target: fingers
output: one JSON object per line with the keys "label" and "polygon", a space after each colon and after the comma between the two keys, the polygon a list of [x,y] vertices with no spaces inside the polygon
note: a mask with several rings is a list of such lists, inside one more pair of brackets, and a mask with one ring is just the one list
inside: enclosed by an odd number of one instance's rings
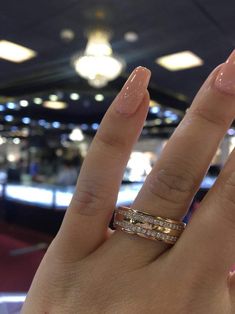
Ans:
{"label": "fingers", "polygon": [[[179,242],[178,251],[178,255],[187,252],[187,259],[193,260],[198,266],[198,271],[205,273],[205,270],[210,270],[216,280],[220,279],[224,281],[226,279],[230,269],[235,263],[235,251],[234,247],[235,243],[235,151],[233,151],[225,165],[212,189],[208,192],[201,205],[194,215],[191,222],[187,228]],[[234,53],[221,71],[223,82],[218,82],[223,90],[231,99],[235,107],[235,58]]]}
{"label": "fingers", "polygon": [[142,67],[138,67],[133,72],[127,81],[120,93],[115,99],[105,115],[98,131],[92,143],[87,156],[83,164],[79,177],[75,193],[68,209],[60,231],[55,240],[55,245],[61,254],[69,258],[75,259],[84,257],[92,251],[104,241],[107,235],[107,229],[114,209],[119,188],[128,159],[133,146],[137,139],[141,131],[148,111],[149,99],[147,88],[150,76],[150,71]]}
{"label": "fingers", "polygon": [[235,177],[235,151],[233,151],[225,166],[212,189],[208,192],[201,205],[194,215],[191,222],[185,231],[179,243],[179,255],[181,251],[188,252],[188,259],[194,260],[194,263],[198,265],[198,271],[203,272],[207,270],[214,274],[213,276],[218,282],[218,279],[225,280],[231,268],[235,263]]}
{"label": "fingers", "polygon": [[[222,92],[221,88],[217,88],[217,80],[224,65],[221,65],[213,71],[198,93],[183,120],[168,142],[157,163],[145,182],[132,207],[156,215],[176,219],[180,219],[185,215],[193,197],[199,186],[201,181],[207,170],[211,160],[214,155],[221,140],[235,116],[235,106],[234,97],[226,92]],[[160,242],[147,241],[144,239],[139,239],[134,243],[123,240],[124,249],[129,250],[129,245],[136,246],[136,254],[145,251],[144,256],[145,259],[151,259],[167,248]],[[116,236],[119,240],[133,237],[119,232]],[[231,58],[235,57],[234,53]]]}

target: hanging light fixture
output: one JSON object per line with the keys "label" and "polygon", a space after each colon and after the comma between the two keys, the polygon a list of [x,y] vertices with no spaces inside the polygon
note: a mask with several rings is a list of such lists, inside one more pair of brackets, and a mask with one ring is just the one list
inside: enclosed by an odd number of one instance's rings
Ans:
{"label": "hanging light fixture", "polygon": [[110,33],[106,31],[100,30],[96,30],[88,33],[88,42],[86,48],[84,52],[77,55],[73,58],[73,64],[78,74],[82,77],[88,80],[89,84],[94,87],[100,88],[106,85],[109,81],[113,80],[119,76],[123,70],[125,66],[125,61],[113,53],[111,45],[109,41],[110,37]]}

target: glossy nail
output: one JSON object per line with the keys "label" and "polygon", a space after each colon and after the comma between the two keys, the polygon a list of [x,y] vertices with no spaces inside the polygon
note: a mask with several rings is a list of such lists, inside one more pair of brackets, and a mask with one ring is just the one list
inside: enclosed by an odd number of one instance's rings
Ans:
{"label": "glossy nail", "polygon": [[139,66],[131,74],[120,92],[114,101],[115,103],[115,107],[118,112],[125,114],[133,114],[137,109],[141,103],[142,100],[147,89],[148,84],[150,79],[151,73],[147,68]]}
{"label": "glossy nail", "polygon": [[233,50],[233,51],[227,60],[222,66],[216,78],[215,82],[215,86],[220,90],[227,93],[231,94],[235,94],[235,50]]}

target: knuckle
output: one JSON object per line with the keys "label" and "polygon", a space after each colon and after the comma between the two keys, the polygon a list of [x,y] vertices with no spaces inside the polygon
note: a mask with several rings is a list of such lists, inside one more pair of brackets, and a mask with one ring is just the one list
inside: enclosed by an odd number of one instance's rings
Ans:
{"label": "knuckle", "polygon": [[73,196],[71,203],[71,207],[75,209],[78,213],[87,216],[92,216],[97,214],[102,211],[108,206],[107,202],[108,198],[108,193],[103,186],[98,183],[98,184],[92,180],[84,180],[79,182],[78,186]]}
{"label": "knuckle", "polygon": [[148,185],[150,193],[157,197],[157,198],[172,204],[184,204],[191,196],[193,189],[194,191],[195,180],[194,176],[189,172],[185,170],[173,166],[159,170],[157,173],[150,174],[148,178]]}
{"label": "knuckle", "polygon": [[204,107],[200,106],[202,107],[191,108],[191,110],[189,110],[189,112],[193,117],[198,118],[205,121],[205,122],[216,126],[216,127],[220,126],[224,126],[228,124],[228,119],[219,112],[215,111],[217,110],[212,110],[211,107],[203,106]]}
{"label": "knuckle", "polygon": [[102,149],[109,150],[114,150],[118,152],[121,148],[122,149],[128,145],[128,143],[127,138],[116,133],[111,131],[107,132],[105,130],[101,130],[101,129],[97,132],[96,137],[96,139],[98,143],[98,145],[101,145]]}

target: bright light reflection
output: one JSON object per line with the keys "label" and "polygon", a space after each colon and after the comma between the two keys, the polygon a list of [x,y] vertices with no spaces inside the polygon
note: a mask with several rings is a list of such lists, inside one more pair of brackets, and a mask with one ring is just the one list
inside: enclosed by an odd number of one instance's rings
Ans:
{"label": "bright light reflection", "polygon": [[24,302],[26,297],[26,295],[0,295],[0,303],[17,303]]}
{"label": "bright light reflection", "polygon": [[152,114],[156,114],[160,112],[160,108],[156,106],[155,107],[151,107],[149,110]]}
{"label": "bright light reflection", "polygon": [[96,94],[95,96],[95,100],[99,102],[103,101],[104,99],[104,98],[103,94]]}
{"label": "bright light reflection", "polygon": [[129,160],[127,165],[128,177],[129,181],[137,182],[142,181],[143,181],[145,177],[149,174],[152,168],[150,163],[150,159],[144,153],[140,152],[132,152]]}
{"label": "bright light reflection", "polygon": [[16,107],[17,107],[15,103],[11,102],[8,102],[6,105],[7,108],[10,109],[16,109]]}
{"label": "bright light reflection", "polygon": [[30,103],[26,100],[21,100],[20,102],[20,106],[23,107],[27,107],[29,104]]}
{"label": "bright light reflection", "polygon": [[36,56],[37,53],[34,51],[30,49],[12,42],[5,40],[0,40],[0,58],[10,61],[18,63],[23,62]]}
{"label": "bright light reflection", "polygon": [[70,140],[75,141],[82,141],[84,138],[84,136],[81,130],[82,129],[76,128],[70,133],[69,138]]}
{"label": "bright light reflection", "polygon": [[155,62],[161,66],[171,71],[174,71],[181,70],[203,65],[203,60],[198,56],[192,52],[190,51],[183,51],[177,53],[166,55],[156,59]]}
{"label": "bright light reflection", "polygon": [[91,126],[93,130],[98,130],[99,126],[99,124],[97,123],[93,123]]}
{"label": "bright light reflection", "polygon": [[7,115],[6,114],[5,119],[7,122],[12,122],[14,118],[13,117],[12,115]]}
{"label": "bright light reflection", "polygon": [[76,101],[74,100],[78,100],[80,97],[78,93],[71,93],[70,95],[70,99]]}
{"label": "bright light reflection", "polygon": [[33,100],[35,104],[39,105],[42,104],[43,101],[42,98],[36,97],[37,98],[33,98],[35,99]]}
{"label": "bright light reflection", "polygon": [[53,202],[53,191],[48,189],[42,188],[25,186],[15,185],[7,185],[6,188],[6,197],[28,203],[36,203],[47,206],[51,206]]}
{"label": "bright light reflection", "polygon": [[61,125],[61,123],[57,121],[53,121],[55,122],[52,122],[52,127],[57,128],[59,128]]}
{"label": "bright light reflection", "polygon": [[57,101],[58,100],[58,96],[54,94],[50,95],[49,94],[49,99],[52,101]]}
{"label": "bright light reflection", "polygon": [[13,143],[17,145],[20,144],[21,140],[18,138],[14,138],[13,141]]}
{"label": "bright light reflection", "polygon": [[29,117],[23,117],[22,120],[23,123],[26,124],[30,124],[31,120]]}
{"label": "bright light reflection", "polygon": [[38,124],[41,126],[45,126],[45,125],[47,122],[45,120],[41,119],[38,121]]}
{"label": "bright light reflection", "polygon": [[56,207],[66,207],[70,204],[73,194],[72,192],[68,192],[56,191],[55,197],[55,201]]}

